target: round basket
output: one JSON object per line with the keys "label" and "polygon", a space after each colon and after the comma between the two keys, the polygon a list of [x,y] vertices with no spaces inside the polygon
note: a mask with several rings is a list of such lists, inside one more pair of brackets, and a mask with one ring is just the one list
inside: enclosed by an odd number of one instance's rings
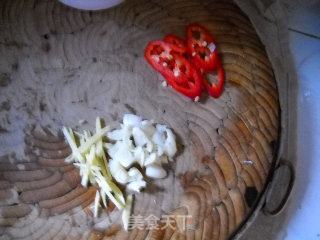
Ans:
{"label": "round basket", "polygon": [[[2,236],[9,239],[78,239],[83,238],[108,239],[227,239],[237,234],[248,222],[254,211],[262,206],[267,185],[278,165],[279,126],[280,118],[277,86],[271,66],[264,48],[249,20],[234,3],[223,1],[200,1],[193,0],[171,1],[127,1],[117,7],[99,12],[83,11],[70,8],[56,1],[14,1],[1,1],[0,40],[1,44],[0,103],[1,107],[0,126],[1,159],[0,166],[1,178],[0,182]],[[141,193],[136,195],[132,216],[137,221],[142,219],[144,223],[127,232],[122,229],[120,212],[111,206],[102,212],[98,218],[93,218],[91,208],[95,194],[95,187],[81,188],[78,170],[72,165],[66,164],[63,159],[71,153],[59,132],[63,124],[78,129],[84,127],[93,129],[94,119],[99,115],[108,123],[118,122],[128,111],[170,126],[178,137],[178,154],[173,164],[168,167],[168,177],[154,182]],[[183,38],[186,24],[197,22],[207,27],[215,37],[226,75],[225,91],[218,100],[205,95],[197,104],[169,88],[161,87],[162,77],[152,70],[143,57],[144,48],[150,40],[161,39],[166,33],[175,33]],[[156,223],[151,227],[146,224],[152,218]],[[87,121],[83,126],[78,123],[79,119]],[[182,229],[180,219],[187,219]]]}

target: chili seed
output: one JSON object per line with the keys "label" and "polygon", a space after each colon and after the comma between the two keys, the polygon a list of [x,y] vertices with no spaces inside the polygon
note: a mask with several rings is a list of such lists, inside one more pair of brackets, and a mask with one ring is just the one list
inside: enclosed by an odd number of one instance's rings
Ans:
{"label": "chili seed", "polygon": [[161,85],[163,86],[161,87],[167,87],[167,82],[165,81],[163,81]]}
{"label": "chili seed", "polygon": [[153,59],[157,62],[161,61],[160,60],[159,56],[155,55],[153,55]]}

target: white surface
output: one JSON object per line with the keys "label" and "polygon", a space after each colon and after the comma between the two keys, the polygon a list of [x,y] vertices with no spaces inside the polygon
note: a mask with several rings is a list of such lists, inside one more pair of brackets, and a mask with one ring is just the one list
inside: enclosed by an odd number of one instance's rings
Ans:
{"label": "white surface", "polygon": [[296,208],[292,214],[286,232],[285,240],[309,240],[320,239],[320,189],[319,185],[320,181],[320,92],[320,39],[310,37],[303,34],[291,32],[290,37],[290,47],[294,57],[295,65],[297,72],[297,76],[299,84],[298,103],[298,150],[297,148],[298,159],[296,167],[297,174],[296,178],[295,189],[291,198],[293,202],[290,204]]}
{"label": "white surface", "polygon": [[109,8],[119,4],[125,0],[58,0],[61,2],[71,7],[84,10],[99,10]]}
{"label": "white surface", "polygon": [[313,4],[309,5],[311,6],[305,7],[301,7],[291,11],[289,11],[289,27],[294,30],[310,34],[316,36],[320,37],[320,2]]}
{"label": "white surface", "polygon": [[[260,213],[241,240],[320,240],[320,107],[320,0],[302,0],[298,1],[288,0],[235,0],[250,18],[265,45],[273,65],[279,86],[284,93],[282,97],[282,110],[285,114],[282,120],[285,130],[283,135],[286,143],[295,144],[288,146],[284,144],[281,157],[295,163],[296,179],[292,194],[286,208],[279,215],[272,217],[267,217]],[[294,100],[297,93],[297,104]],[[287,121],[286,117],[292,118]],[[298,88],[295,87],[298,82]],[[297,138],[297,144],[294,143]],[[292,56],[294,61],[292,64]]]}

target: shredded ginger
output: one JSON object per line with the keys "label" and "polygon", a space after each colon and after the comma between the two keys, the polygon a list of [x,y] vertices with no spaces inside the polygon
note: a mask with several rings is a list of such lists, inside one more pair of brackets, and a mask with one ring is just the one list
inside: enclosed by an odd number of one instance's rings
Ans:
{"label": "shredded ginger", "polygon": [[[62,131],[72,151],[71,155],[67,157],[65,161],[69,163],[72,162],[79,170],[81,178],[81,184],[86,187],[90,184],[95,186],[100,189],[96,193],[94,204],[94,216],[98,216],[98,210],[101,200],[104,207],[107,207],[107,200],[112,201],[117,208],[122,211],[122,219],[124,227],[127,231],[133,198],[131,194],[125,198],[118,185],[124,186],[127,191],[139,192],[147,186],[146,182],[141,171],[149,178],[158,179],[166,177],[167,173],[162,166],[172,160],[177,150],[175,136],[170,128],[160,124],[154,124],[154,121],[144,120],[139,116],[132,114],[125,114],[119,128],[113,129],[108,126],[103,127],[99,116],[96,120],[94,135],[89,131],[85,130],[81,133],[73,131],[71,128],[63,127]],[[139,169],[133,165],[141,167]]]}

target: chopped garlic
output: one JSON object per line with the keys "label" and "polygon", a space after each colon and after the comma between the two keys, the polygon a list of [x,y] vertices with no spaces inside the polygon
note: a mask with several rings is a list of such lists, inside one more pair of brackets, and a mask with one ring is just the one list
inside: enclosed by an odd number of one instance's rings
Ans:
{"label": "chopped garlic", "polygon": [[136,161],[141,165],[139,166],[143,166],[145,161],[145,157],[146,153],[144,151],[141,146],[136,147],[133,151],[134,157]]}
{"label": "chopped garlic", "polygon": [[142,118],[136,115],[132,114],[125,114],[123,118],[123,124],[129,126],[140,126],[141,122],[142,122]]}
{"label": "chopped garlic", "polygon": [[128,174],[124,167],[116,160],[115,159],[111,159],[109,162],[110,171],[112,176],[113,176],[116,181],[122,184],[124,184],[128,182]]}
{"label": "chopped garlic", "polygon": [[146,187],[146,183],[143,179],[143,175],[141,173],[137,168],[133,167],[128,171],[129,178],[129,182],[127,186],[127,189],[133,191],[140,192],[141,189]]}
{"label": "chopped garlic", "polygon": [[153,142],[157,145],[161,147],[163,147],[165,142],[165,138],[164,131],[158,129],[158,126],[157,129],[153,136],[152,137]]}
{"label": "chopped garlic", "polygon": [[139,192],[141,191],[141,189],[146,187],[146,182],[143,180],[137,180],[132,182],[131,182],[127,185],[127,189],[132,191]]}
{"label": "chopped garlic", "polygon": [[175,137],[172,131],[172,130],[167,128],[166,130],[167,138],[165,142],[165,146],[164,144],[166,155],[167,153],[168,157],[172,157],[176,154],[177,150],[175,139]]}
{"label": "chopped garlic", "polygon": [[143,120],[141,123],[141,128],[149,138],[153,135],[156,130],[156,128],[154,126],[153,121]]}
{"label": "chopped garlic", "polygon": [[112,131],[107,133],[107,137],[111,140],[116,141],[122,140],[123,134],[123,130],[121,129],[116,129]]}
{"label": "chopped garlic", "polygon": [[148,165],[146,168],[146,175],[151,178],[160,179],[166,177],[167,173],[166,172],[162,167],[158,165],[152,164],[153,165]]}
{"label": "chopped garlic", "polygon": [[166,156],[163,154],[165,154],[164,150],[164,146],[158,146],[157,152],[157,156],[159,157]]}
{"label": "chopped garlic", "polygon": [[135,161],[135,159],[133,154],[130,150],[130,147],[124,142],[123,142],[119,144],[119,146],[118,150],[114,155],[114,156],[112,160],[114,160],[119,163],[125,168],[127,168],[132,165]]}
{"label": "chopped garlic", "polygon": [[143,179],[143,175],[141,173],[137,168],[133,167],[128,171],[129,181],[130,182],[138,180],[142,180]]}
{"label": "chopped garlic", "polygon": [[150,140],[148,138],[145,133],[144,133],[140,127],[134,127],[132,130],[132,135],[134,139],[136,146],[140,146],[142,147],[148,144],[151,144]]}
{"label": "chopped garlic", "polygon": [[150,153],[152,154],[148,155],[145,161],[145,165],[144,163],[145,166],[155,163],[157,160],[157,154],[155,153]]}

